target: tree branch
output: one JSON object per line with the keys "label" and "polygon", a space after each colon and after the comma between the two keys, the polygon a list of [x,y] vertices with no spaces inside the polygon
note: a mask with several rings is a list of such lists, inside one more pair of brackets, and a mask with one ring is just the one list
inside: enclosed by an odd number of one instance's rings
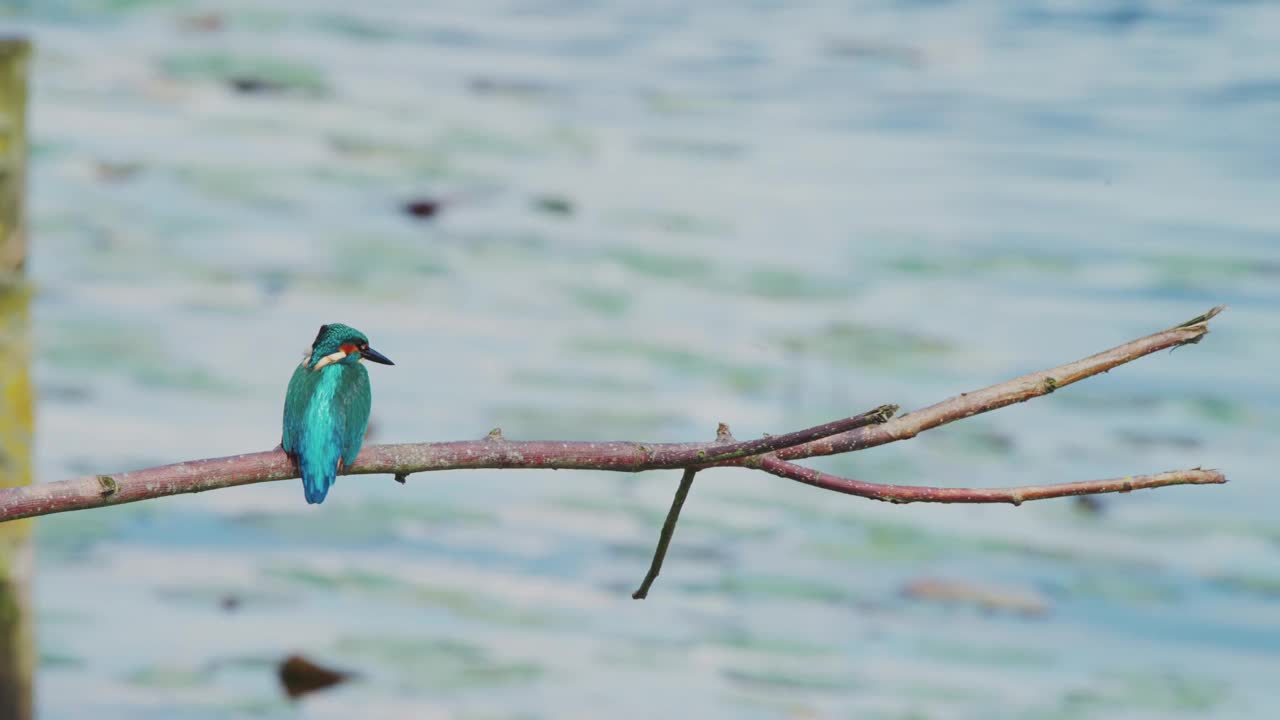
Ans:
{"label": "tree branch", "polygon": [[759,469],[772,474],[823,489],[898,504],[917,502],[950,503],[1008,503],[1017,506],[1026,501],[1092,494],[1112,493],[1177,485],[1221,484],[1227,482],[1226,476],[1215,470],[1192,469],[1111,479],[1042,485],[999,488],[958,488],[896,485],[874,483],[836,476],[784,461],[772,456],[761,458]]}
{"label": "tree branch", "polygon": [[[830,476],[786,462],[798,458],[855,451],[911,437],[940,425],[1043,395],[1054,390],[1160,350],[1197,342],[1208,332],[1208,321],[1222,310],[1220,306],[1199,317],[1175,327],[1069,364],[954,397],[897,419],[889,419],[896,408],[888,405],[855,417],[788,434],[735,443],[682,443],[507,441],[496,431],[484,440],[369,446],[343,474],[390,474],[401,478],[416,472],[459,469],[539,468],[584,469],[633,472],[670,468],[751,467],[811,485],[881,500],[947,502],[1010,502],[1176,484],[1200,484],[1226,481],[1220,472],[1193,470],[1124,479],[1005,489],[928,488],[867,483]],[[297,469],[281,450],[193,461],[109,475],[100,475],[0,490],[0,521],[138,501],[166,496],[298,477]]]}
{"label": "tree branch", "polygon": [[1197,343],[1209,332],[1208,321],[1222,312],[1226,306],[1217,306],[1202,315],[1174,327],[1124,344],[1080,360],[1046,370],[1026,375],[979,390],[961,394],[875,427],[867,427],[777,452],[779,459],[788,460],[856,451],[914,437],[921,432],[958,420],[1051,393],[1058,389],[1161,350]]}
{"label": "tree branch", "polygon": [[647,597],[649,590],[659,574],[675,529],[678,518],[692,485],[693,480],[698,470],[694,468],[688,468],[684,471],[667,516],[664,522],[649,570],[638,589],[632,595],[633,599],[643,599]]}

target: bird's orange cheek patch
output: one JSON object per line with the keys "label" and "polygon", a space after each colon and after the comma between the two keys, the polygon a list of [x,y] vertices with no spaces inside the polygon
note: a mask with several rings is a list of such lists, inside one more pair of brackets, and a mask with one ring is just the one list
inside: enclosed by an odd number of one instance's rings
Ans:
{"label": "bird's orange cheek patch", "polygon": [[340,350],[344,355],[348,355],[353,353],[357,351],[357,347],[353,344],[347,343],[340,346]]}

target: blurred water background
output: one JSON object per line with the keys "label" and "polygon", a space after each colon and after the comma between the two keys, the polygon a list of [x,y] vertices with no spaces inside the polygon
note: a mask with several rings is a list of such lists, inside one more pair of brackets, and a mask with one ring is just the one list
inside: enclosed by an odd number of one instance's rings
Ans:
{"label": "blurred water background", "polygon": [[[633,601],[678,473],[488,472],[341,479],[323,507],[305,506],[297,480],[52,517],[38,524],[39,708],[42,718],[1164,718],[1280,716],[1280,549],[1274,439],[1280,428],[1280,4],[1136,0],[989,2],[439,2],[36,0],[4,4],[4,27],[33,36],[31,272],[37,285],[38,473],[44,481],[273,447],[285,383],[319,324],[335,320],[361,327],[398,365],[372,368],[375,443],[478,437],[497,425],[511,438],[708,439],[723,420],[742,438],[804,427],[893,401],[908,408],[1086,355],[1229,303],[1202,345],[1156,355],[1037,401],[817,466],[882,482],[989,486],[1067,481],[1205,465],[1225,470],[1232,484],[1008,507],[885,506],[735,470],[699,475],[665,569],[649,601]],[[276,685],[274,663],[291,651],[360,674],[359,680],[291,703]],[[967,602],[934,599],[940,582],[971,589]]]}

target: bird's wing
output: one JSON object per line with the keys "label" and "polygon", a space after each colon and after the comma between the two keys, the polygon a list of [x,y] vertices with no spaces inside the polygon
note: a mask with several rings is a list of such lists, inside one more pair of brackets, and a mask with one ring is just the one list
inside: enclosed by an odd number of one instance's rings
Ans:
{"label": "bird's wing", "polygon": [[367,372],[363,366],[358,363],[343,369],[347,375],[335,394],[334,401],[339,416],[342,420],[339,429],[343,466],[349,466],[354,462],[360,451],[366,431],[371,409],[371,389]]}
{"label": "bird's wing", "polygon": [[311,372],[304,364],[299,365],[291,378],[286,395],[283,413],[282,446],[286,453],[296,456],[302,447],[302,437],[308,405],[319,379],[319,373]]}

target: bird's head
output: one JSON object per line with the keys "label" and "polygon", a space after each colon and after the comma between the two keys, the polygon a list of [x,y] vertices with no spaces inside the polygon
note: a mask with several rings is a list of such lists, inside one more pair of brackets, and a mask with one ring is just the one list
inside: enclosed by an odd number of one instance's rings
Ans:
{"label": "bird's head", "polygon": [[312,346],[306,362],[314,370],[319,370],[329,364],[340,363],[354,364],[363,359],[386,365],[394,365],[392,361],[369,346],[368,338],[359,331],[347,325],[334,323],[321,326]]}

